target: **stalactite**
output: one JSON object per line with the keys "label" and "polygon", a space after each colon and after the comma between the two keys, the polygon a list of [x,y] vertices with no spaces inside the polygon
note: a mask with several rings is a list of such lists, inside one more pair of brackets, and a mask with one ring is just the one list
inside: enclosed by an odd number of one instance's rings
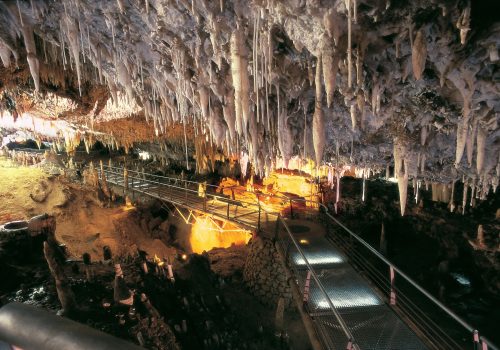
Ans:
{"label": "stalactite", "polygon": [[456,168],[460,164],[465,148],[467,138],[468,126],[468,118],[462,118],[459,122],[457,126],[457,134],[456,147],[455,166]]}
{"label": "stalactite", "polygon": [[421,80],[423,72],[425,68],[425,64],[427,56],[427,46],[425,34],[421,28],[416,34],[412,49],[412,63],[414,76],[416,80]]}
{"label": "stalactite", "polygon": [[67,29],[66,34],[68,38],[70,49],[76,68],[78,84],[79,93],[81,97],[81,72],[79,48],[78,35],[78,30],[74,20],[70,17],[66,15],[65,17],[66,29]]}
{"label": "stalactite", "polygon": [[241,127],[241,129],[237,130],[240,135],[246,134],[250,110],[249,92],[250,90],[249,80],[247,68],[247,53],[242,36],[241,29],[238,29],[232,34],[230,43],[231,45],[231,71],[233,80],[233,84],[235,92],[235,112],[237,121],[236,125]]}
{"label": "stalactite", "polygon": [[362,182],[362,202],[365,202],[366,186],[366,176],[365,171],[363,171]]}
{"label": "stalactite", "polygon": [[315,100],[315,109],[313,117],[313,123],[312,127],[313,135],[313,141],[315,152],[316,167],[318,168],[321,164],[323,156],[323,152],[325,144],[325,124],[323,111],[322,106],[322,98],[321,75],[321,65],[322,59],[320,54],[316,65],[315,86],[316,93]]}
{"label": "stalactite", "polygon": [[486,147],[487,131],[481,126],[479,126],[477,130],[477,149],[476,166],[477,174],[479,175],[481,174],[484,167],[484,163],[485,157]]}
{"label": "stalactite", "polygon": [[348,13],[348,42],[347,51],[348,71],[348,88],[351,89],[352,87],[352,27],[351,0],[346,1]]}
{"label": "stalactite", "polygon": [[0,58],[2,62],[4,67],[6,68],[10,67],[11,61],[11,53],[10,49],[6,46],[0,41]]}
{"label": "stalactite", "polygon": [[360,112],[360,126],[361,130],[364,130],[366,126],[366,121],[365,114],[366,116],[365,105],[365,99],[362,93],[360,92],[359,92],[356,98],[357,104],[357,106]]}
{"label": "stalactite", "polygon": [[289,161],[292,156],[293,152],[293,136],[292,132],[289,127],[285,107],[280,112],[278,116],[278,142],[282,158],[283,158],[283,163],[285,168],[288,168]]}
{"label": "stalactite", "polygon": [[467,159],[469,167],[471,167],[472,166],[473,156],[474,147],[477,130],[478,120],[478,118],[474,118],[473,122],[472,123],[472,129],[468,132],[466,140],[466,145]]}
{"label": "stalactite", "polygon": [[36,55],[36,49],[33,30],[32,26],[26,24],[22,26],[22,30],[24,41],[25,46],[27,53],[27,59],[30,70],[34,83],[36,92],[40,91],[40,80],[39,67],[39,63],[38,59]]}
{"label": "stalactite", "polygon": [[233,89],[229,89],[229,91],[224,98],[223,111],[224,119],[228,127],[231,142],[234,142],[236,139],[235,111],[234,106],[234,93]]}
{"label": "stalactite", "polygon": [[420,142],[421,146],[424,146],[427,139],[428,133],[428,129],[427,125],[425,125],[421,127],[420,140]]}
{"label": "stalactite", "polygon": [[453,180],[451,186],[451,191],[450,200],[449,204],[450,212],[454,212],[455,208],[455,202],[454,198],[455,188],[456,180]]}
{"label": "stalactite", "polygon": [[464,182],[463,185],[463,190],[462,207],[462,215],[466,214],[465,213],[467,202],[468,182]]}
{"label": "stalactite", "polygon": [[400,174],[398,177],[398,187],[400,200],[400,204],[401,216],[404,216],[405,212],[407,199],[408,179],[408,176],[405,172],[404,174]]}
{"label": "stalactite", "polygon": [[467,35],[470,30],[470,14],[471,10],[470,3],[469,1],[466,8],[463,11],[458,20],[456,24],[457,29],[461,30],[460,31],[460,41],[462,45],[464,45],[466,41]]}
{"label": "stalactite", "polygon": [[321,56],[323,74],[323,78],[325,86],[326,97],[327,101],[327,106],[331,107],[336,86],[336,77],[338,69],[338,65],[339,57],[335,52],[335,50],[332,45],[329,38],[327,36],[323,36],[322,43],[323,41],[323,46]]}
{"label": "stalactite", "polygon": [[352,131],[355,131],[357,123],[356,122],[356,106],[353,102],[353,104],[351,104],[350,109],[351,123]]}

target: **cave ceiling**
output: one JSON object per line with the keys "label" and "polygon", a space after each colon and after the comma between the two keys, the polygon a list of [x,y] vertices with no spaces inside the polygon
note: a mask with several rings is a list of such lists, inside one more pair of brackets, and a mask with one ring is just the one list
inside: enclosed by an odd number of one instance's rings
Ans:
{"label": "cave ceiling", "polygon": [[[443,182],[468,179],[489,188],[497,185],[500,171],[499,92],[500,5],[497,1],[429,0],[400,1],[376,0],[207,1],[203,0],[99,0],[27,1],[0,1],[0,83],[1,109],[8,113],[28,113],[50,119],[63,119],[79,125],[113,134],[113,125],[129,147],[134,142],[173,138],[181,142],[187,125],[190,143],[205,142],[229,156],[246,153],[258,174],[263,175],[276,166],[276,157],[282,158],[285,166],[294,155],[312,159],[318,164],[351,165],[379,170],[393,164],[395,172],[405,176]],[[137,126],[150,129],[135,140],[133,134]]]}

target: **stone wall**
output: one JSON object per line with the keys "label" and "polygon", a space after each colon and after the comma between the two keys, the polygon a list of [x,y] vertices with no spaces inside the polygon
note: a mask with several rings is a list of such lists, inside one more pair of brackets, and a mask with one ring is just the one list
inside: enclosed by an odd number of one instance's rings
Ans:
{"label": "stone wall", "polygon": [[272,240],[266,238],[256,237],[250,240],[249,245],[249,252],[244,269],[244,280],[251,291],[262,303],[274,307],[276,306],[279,298],[282,297],[285,299],[285,304],[288,308],[291,304],[292,295],[290,288],[286,280],[286,274]]}

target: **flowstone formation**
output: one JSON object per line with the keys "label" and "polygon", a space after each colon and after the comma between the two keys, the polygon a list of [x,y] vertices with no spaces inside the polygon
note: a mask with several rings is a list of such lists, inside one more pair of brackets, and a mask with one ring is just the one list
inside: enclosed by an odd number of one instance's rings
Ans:
{"label": "flowstone formation", "polygon": [[[491,188],[496,189],[500,175],[499,116],[500,108],[499,63],[500,27],[498,3],[484,0],[395,0],[279,1],[131,0],[99,1],[95,0],[31,1],[16,0],[0,2],[0,57],[4,67],[0,69],[0,89],[3,93],[2,108],[12,114],[43,110],[47,118],[65,118],[87,128],[82,137],[89,143],[95,142],[95,124],[140,115],[154,132],[151,141],[164,137],[172,126],[179,125],[177,144],[182,147],[187,167],[191,156],[216,158],[218,153],[228,157],[249,159],[258,175],[268,175],[277,165],[277,158],[286,168],[292,156],[315,160],[317,166],[331,166],[338,175],[346,165],[353,165],[369,174],[385,170],[390,164],[399,183],[402,215],[410,182],[418,189],[422,180],[450,184],[460,181],[472,189],[472,196],[485,197]],[[110,132],[100,136],[113,146],[133,146],[134,138],[121,140]],[[197,159],[198,171],[211,164]]]}

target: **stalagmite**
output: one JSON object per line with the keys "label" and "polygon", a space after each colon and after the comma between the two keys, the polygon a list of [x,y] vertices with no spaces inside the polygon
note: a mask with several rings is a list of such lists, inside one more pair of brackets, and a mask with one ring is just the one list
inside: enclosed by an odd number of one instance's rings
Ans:
{"label": "stalagmite", "polygon": [[75,296],[72,290],[64,269],[58,261],[58,256],[54,247],[52,246],[56,243],[49,241],[45,241],[43,244],[43,249],[44,255],[50,270],[52,276],[55,280],[56,289],[58,297],[62,307],[62,312],[67,315],[73,313],[77,310],[77,305],[75,300]]}
{"label": "stalagmite", "polygon": [[478,245],[484,247],[485,243],[484,238],[484,232],[483,225],[478,225],[477,234],[476,238]]}
{"label": "stalagmite", "polygon": [[425,68],[425,64],[427,56],[427,46],[425,34],[421,28],[416,34],[412,49],[412,63],[414,76],[416,80],[420,80],[422,78],[422,74]]}
{"label": "stalagmite", "polygon": [[316,65],[315,86],[316,93],[315,100],[315,109],[313,117],[312,129],[313,135],[313,141],[315,153],[316,167],[318,168],[321,164],[323,156],[323,152],[325,144],[325,125],[324,116],[322,108],[322,99],[321,76],[321,55],[319,55],[318,60]]}

